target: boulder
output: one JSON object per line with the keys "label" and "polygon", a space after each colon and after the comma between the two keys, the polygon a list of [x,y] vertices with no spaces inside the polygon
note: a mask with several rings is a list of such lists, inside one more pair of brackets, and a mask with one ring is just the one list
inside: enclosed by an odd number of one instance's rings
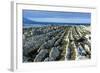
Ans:
{"label": "boulder", "polygon": [[47,56],[48,52],[48,50],[44,49],[42,49],[36,57],[35,56],[34,62],[38,62],[43,61],[43,59]]}
{"label": "boulder", "polygon": [[57,49],[59,48],[53,47],[50,52],[49,57],[54,59],[55,61],[56,59],[57,58],[58,58],[60,54],[59,50]]}
{"label": "boulder", "polygon": [[61,38],[57,40],[54,45],[55,47],[59,45],[61,43],[62,39]]}
{"label": "boulder", "polygon": [[48,56],[47,59],[46,57],[44,61],[49,61],[49,60]]}
{"label": "boulder", "polygon": [[47,59],[46,57],[44,61],[54,61],[54,59],[49,57],[47,57]]}

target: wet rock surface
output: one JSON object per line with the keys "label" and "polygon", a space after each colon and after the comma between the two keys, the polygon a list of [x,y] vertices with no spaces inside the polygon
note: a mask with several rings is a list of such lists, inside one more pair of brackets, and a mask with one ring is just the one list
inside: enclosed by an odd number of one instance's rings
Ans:
{"label": "wet rock surface", "polygon": [[49,26],[45,27],[40,27],[34,28],[36,27],[28,28],[23,28],[23,62],[41,62],[54,61],[71,60],[75,60],[90,59],[91,57],[91,39],[90,34],[91,34],[89,30],[86,30],[86,29],[91,26],[72,26],[74,27],[70,26]]}
{"label": "wet rock surface", "polygon": [[42,49],[36,57],[35,56],[34,62],[39,62],[44,60],[45,58],[46,56],[47,58],[48,50],[44,49],[43,50]]}
{"label": "wet rock surface", "polygon": [[49,57],[55,60],[59,57],[60,53],[61,52],[57,49],[59,48],[53,47],[50,52]]}

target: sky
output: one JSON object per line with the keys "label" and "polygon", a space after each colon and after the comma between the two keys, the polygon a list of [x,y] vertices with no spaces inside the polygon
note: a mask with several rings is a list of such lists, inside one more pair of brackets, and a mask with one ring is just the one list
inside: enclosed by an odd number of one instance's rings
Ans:
{"label": "sky", "polygon": [[[51,11],[46,11],[32,10],[23,10],[23,20],[26,19],[27,19],[34,22],[42,22],[57,23],[77,23],[90,24],[91,22],[91,13],[87,13],[77,12],[65,12]],[[26,22],[24,22],[22,23],[26,24]]]}

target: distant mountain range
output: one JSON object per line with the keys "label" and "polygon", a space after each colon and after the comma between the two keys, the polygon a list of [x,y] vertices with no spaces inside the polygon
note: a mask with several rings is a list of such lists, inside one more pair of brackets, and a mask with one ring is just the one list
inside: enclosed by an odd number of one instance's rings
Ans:
{"label": "distant mountain range", "polygon": [[59,25],[60,26],[73,25],[90,25],[90,23],[86,23],[88,24],[84,23],[61,23],[55,22],[57,23],[51,22],[39,22],[35,21],[25,18],[23,18],[23,26],[27,27],[28,26],[55,26]]}

